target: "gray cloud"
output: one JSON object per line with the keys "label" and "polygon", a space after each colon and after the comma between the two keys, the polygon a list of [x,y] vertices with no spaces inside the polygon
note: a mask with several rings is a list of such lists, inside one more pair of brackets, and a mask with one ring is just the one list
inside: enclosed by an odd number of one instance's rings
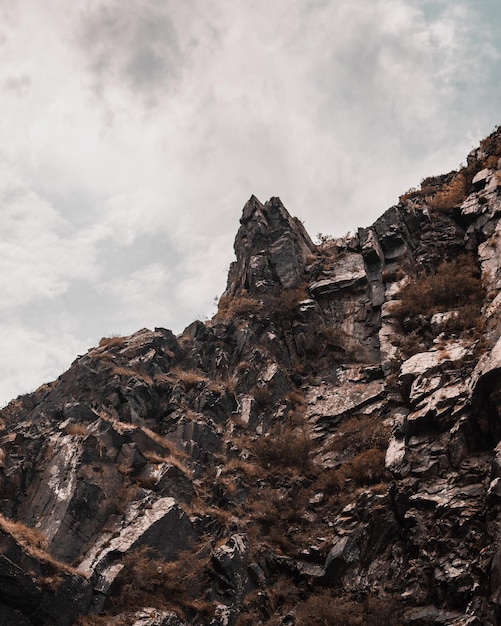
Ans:
{"label": "gray cloud", "polygon": [[156,102],[157,97],[164,97],[171,85],[179,76],[183,60],[179,47],[175,28],[171,18],[171,2],[161,1],[143,3],[136,0],[125,3],[117,1],[99,4],[96,8],[83,12],[78,34],[78,39],[87,57],[95,89],[101,94],[105,94],[107,89],[115,83],[120,82],[133,94],[149,104]]}

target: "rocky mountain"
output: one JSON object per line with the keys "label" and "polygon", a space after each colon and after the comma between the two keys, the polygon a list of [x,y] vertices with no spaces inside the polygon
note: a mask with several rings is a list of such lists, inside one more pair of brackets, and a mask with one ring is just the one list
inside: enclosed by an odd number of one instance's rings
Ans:
{"label": "rocky mountain", "polygon": [[253,196],[244,207],[226,290],[213,320],[193,323],[178,337],[165,328],[143,329],[130,336],[104,338],[55,381],[11,402],[0,413],[0,624],[7,626],[128,624],[136,626],[363,625],[501,625],[501,128],[469,155],[466,166],[447,175],[425,179],[419,189],[410,190],[374,224],[340,240],[324,237],[315,245],[298,219],[292,218],[277,197],[263,204]]}

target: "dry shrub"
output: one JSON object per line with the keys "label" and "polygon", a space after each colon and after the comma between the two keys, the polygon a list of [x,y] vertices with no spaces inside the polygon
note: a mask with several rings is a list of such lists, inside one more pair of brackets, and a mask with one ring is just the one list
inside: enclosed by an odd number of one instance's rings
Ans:
{"label": "dry shrub", "polygon": [[369,596],[361,601],[354,601],[348,598],[334,597],[331,591],[327,589],[312,595],[305,601],[296,607],[297,626],[396,626],[402,624],[402,611],[401,602],[398,598],[390,596],[383,598]]}
{"label": "dry shrub", "polygon": [[158,481],[156,477],[150,476],[137,476],[132,480],[142,488],[148,490],[154,490],[155,486],[156,486]]}
{"label": "dry shrub", "polygon": [[305,399],[304,392],[298,389],[291,391],[286,395],[284,399],[288,401],[295,407],[301,407],[305,404]]}
{"label": "dry shrub", "polygon": [[232,296],[222,295],[218,304],[218,311],[216,315],[216,319],[227,319],[261,313],[264,307],[263,302],[243,294]]}
{"label": "dry shrub", "polygon": [[302,471],[308,470],[310,466],[310,454],[312,447],[311,439],[308,432],[305,428],[293,427],[288,423],[282,423],[276,425],[271,432],[266,435],[259,438],[251,447],[253,453],[260,464],[266,468],[295,468]]}
{"label": "dry shrub", "polygon": [[344,490],[346,478],[340,468],[334,468],[322,472],[316,482],[316,487],[321,491],[327,495],[335,495],[340,493]]}
{"label": "dry shrub", "polygon": [[293,608],[297,603],[299,599],[299,591],[292,579],[286,576],[280,576],[277,580],[267,591],[271,609],[275,612],[285,609],[285,610]]}
{"label": "dry shrub", "polygon": [[418,315],[429,315],[454,309],[462,309],[458,317],[462,319],[462,312],[468,306],[469,316],[465,322],[471,323],[472,311],[476,310],[478,316],[485,297],[485,293],[480,278],[478,268],[472,255],[463,254],[450,261],[443,261],[438,267],[434,274],[423,274],[400,291],[400,303],[395,312],[400,318]]}
{"label": "dry shrub", "polygon": [[458,334],[468,329],[475,329],[477,332],[485,329],[485,321],[481,314],[481,305],[478,303],[473,303],[462,306],[459,314],[447,319],[443,327],[444,332],[451,334]]}
{"label": "dry shrub", "polygon": [[112,372],[114,375],[123,376],[130,378],[140,379],[141,380],[148,384],[153,384],[153,380],[151,376],[145,372],[136,368],[124,366],[113,365]]}
{"label": "dry shrub", "polygon": [[482,168],[496,169],[497,167],[498,162],[499,158],[499,155],[495,155],[493,154],[491,155],[486,157],[482,162]]}
{"label": "dry shrub", "polygon": [[[360,452],[350,460],[342,464],[340,467],[331,469],[324,472],[319,476],[316,482],[316,488],[322,491],[327,495],[331,495],[339,496],[344,492],[348,492],[356,486],[370,486],[390,479],[390,475],[385,467],[385,452],[380,449],[373,448]],[[340,501],[344,501],[343,497]]]}
{"label": "dry shrub", "polygon": [[417,197],[421,197],[422,195],[421,191],[417,188],[415,187],[411,187],[405,192],[399,196],[399,201],[400,203],[404,203],[406,201]]}
{"label": "dry shrub", "polygon": [[378,483],[390,477],[385,467],[385,452],[374,448],[361,452],[357,455],[343,467],[346,477],[354,480],[357,485],[369,485]]}
{"label": "dry shrub", "polygon": [[235,623],[235,626],[253,626],[257,623],[256,619],[256,615],[252,612],[241,612],[238,617]]}
{"label": "dry shrub", "polygon": [[251,391],[252,395],[260,407],[270,407],[273,401],[273,396],[272,392],[268,386],[264,385],[256,385]]}
{"label": "dry shrub", "polygon": [[306,363],[310,363],[314,359],[316,362],[314,366],[321,369],[324,367],[329,367],[334,363],[347,362],[354,356],[347,353],[346,346],[350,345],[350,337],[340,328],[326,326],[323,322],[309,323],[305,339],[305,357]]}
{"label": "dry shrub", "polygon": [[444,188],[434,194],[434,195],[427,197],[427,203],[432,210],[444,213],[448,213],[461,204],[466,199],[468,192],[468,178],[465,172],[462,169],[449,183],[444,186]]}
{"label": "dry shrub", "polygon": [[338,452],[349,450],[350,452],[357,453],[365,449],[375,448],[383,451],[386,450],[390,433],[390,427],[386,425],[380,420],[371,415],[356,415],[339,424],[336,436],[329,447],[330,450]]}
{"label": "dry shrub", "polygon": [[400,280],[406,276],[405,272],[401,267],[396,269],[392,270],[387,269],[382,272],[382,279],[387,283],[396,282]]}
{"label": "dry shrub", "polygon": [[229,476],[233,478],[237,475],[241,475],[247,479],[253,480],[257,478],[262,479],[266,477],[262,467],[257,463],[239,459],[234,459],[225,464],[222,473],[223,476]]}
{"label": "dry shrub", "polygon": [[182,617],[187,613],[195,613],[201,617],[210,618],[213,614],[214,608],[212,604],[200,599],[208,585],[208,559],[200,559],[188,550],[179,554],[176,561],[167,562],[160,559],[146,547],[127,554],[123,560],[124,566],[114,583],[110,602],[113,612],[139,609],[145,606],[153,606],[157,608],[175,611]]}
{"label": "dry shrub", "polygon": [[112,336],[108,338],[104,337],[99,341],[99,347],[104,347],[108,348],[115,347],[124,347],[126,339],[122,336]]}
{"label": "dry shrub", "polygon": [[86,436],[89,432],[88,427],[89,426],[81,423],[72,423],[65,427],[66,434],[71,435],[81,435]]}
{"label": "dry shrub", "polygon": [[88,616],[83,616],[79,617],[75,623],[75,626],[109,626],[110,622],[109,616],[86,615]]}
{"label": "dry shrub", "polygon": [[[501,156],[501,127],[497,127],[492,133],[481,141],[480,144],[481,149],[488,155],[497,157]],[[486,167],[489,165],[485,164],[482,166]]]}
{"label": "dry shrub", "polygon": [[426,342],[424,342],[422,336],[418,330],[414,330],[406,335],[398,339],[398,346],[402,355],[406,358],[408,358],[420,352],[428,350]]}
{"label": "dry shrub", "polygon": [[9,534],[21,545],[26,549],[34,548],[44,550],[47,548],[47,542],[45,536],[38,530],[27,526],[21,522],[12,520],[0,515],[0,529]]}
{"label": "dry shrub", "polygon": [[77,569],[73,568],[66,564],[58,561],[45,551],[47,543],[44,535],[39,531],[26,525],[19,521],[15,521],[5,517],[0,513],[0,530],[9,535],[29,554],[51,568],[57,573],[63,572],[71,574],[80,574]]}
{"label": "dry shrub", "polygon": [[184,386],[185,392],[189,392],[191,390],[195,388],[201,383],[207,382],[207,379],[202,375],[194,371],[185,371],[177,369],[173,369],[172,372]]}
{"label": "dry shrub", "polygon": [[363,607],[358,603],[334,598],[330,590],[325,590],[312,595],[305,601],[296,607],[297,626],[362,626],[366,623],[363,619]]}
{"label": "dry shrub", "polygon": [[283,289],[280,293],[271,295],[266,297],[264,302],[266,312],[276,321],[283,322],[291,319],[297,312],[299,303],[309,297],[308,296],[306,283],[299,286],[299,287],[291,289]]}
{"label": "dry shrub", "polygon": [[274,487],[265,487],[255,492],[247,501],[248,515],[255,524],[248,526],[247,533],[251,543],[262,546],[265,539],[274,551],[279,550],[285,554],[297,554],[298,548],[304,546],[304,537],[297,538],[297,529],[304,524],[303,514],[307,501],[306,491],[290,489],[278,489]]}
{"label": "dry shrub", "polygon": [[323,324],[312,325],[309,329],[312,332],[308,333],[306,350],[314,355],[317,354],[322,354],[326,349],[335,349],[342,350],[348,339],[346,333],[340,328],[329,327]]}
{"label": "dry shrub", "polygon": [[242,292],[232,297],[223,294],[218,305],[218,312],[216,317],[220,319],[230,319],[254,314],[270,316],[276,321],[288,320],[296,313],[299,302],[307,297],[306,285],[304,284],[296,288],[288,289],[284,289],[276,293],[264,295],[259,300],[253,297],[249,296],[247,292]]}

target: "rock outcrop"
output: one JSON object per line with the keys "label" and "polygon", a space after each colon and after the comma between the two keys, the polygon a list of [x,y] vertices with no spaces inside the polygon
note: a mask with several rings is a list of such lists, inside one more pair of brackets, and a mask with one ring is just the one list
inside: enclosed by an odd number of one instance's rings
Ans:
{"label": "rock outcrop", "polygon": [[57,380],[11,402],[1,412],[0,449],[0,624],[11,625],[131,624],[146,626],[296,624],[498,626],[501,622],[501,374],[501,131],[496,131],[469,155],[466,168],[424,181],[419,190],[411,190],[370,227],[348,237],[313,244],[300,221],[291,217],[277,197],[263,204],[253,196],[245,206],[235,242],[235,257],[217,315],[209,322],[194,321],[178,338],[164,328],[144,329],[128,337],[106,338],[78,359]]}

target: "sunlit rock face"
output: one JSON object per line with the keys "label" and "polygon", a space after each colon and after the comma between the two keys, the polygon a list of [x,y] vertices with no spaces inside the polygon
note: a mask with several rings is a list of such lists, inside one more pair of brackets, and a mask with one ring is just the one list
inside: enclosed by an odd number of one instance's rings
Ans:
{"label": "sunlit rock face", "polygon": [[177,337],[164,328],[143,329],[127,337],[103,338],[55,381],[13,401],[1,411],[0,452],[0,625],[130,624],[156,626],[283,624],[496,625],[501,623],[501,260],[501,133],[496,131],[468,156],[466,168],[423,181],[421,189],[409,191],[373,225],[346,237],[313,243],[300,221],[292,217],[277,197],[263,203],[252,196],[243,209],[226,290],[213,320],[193,322]]}

